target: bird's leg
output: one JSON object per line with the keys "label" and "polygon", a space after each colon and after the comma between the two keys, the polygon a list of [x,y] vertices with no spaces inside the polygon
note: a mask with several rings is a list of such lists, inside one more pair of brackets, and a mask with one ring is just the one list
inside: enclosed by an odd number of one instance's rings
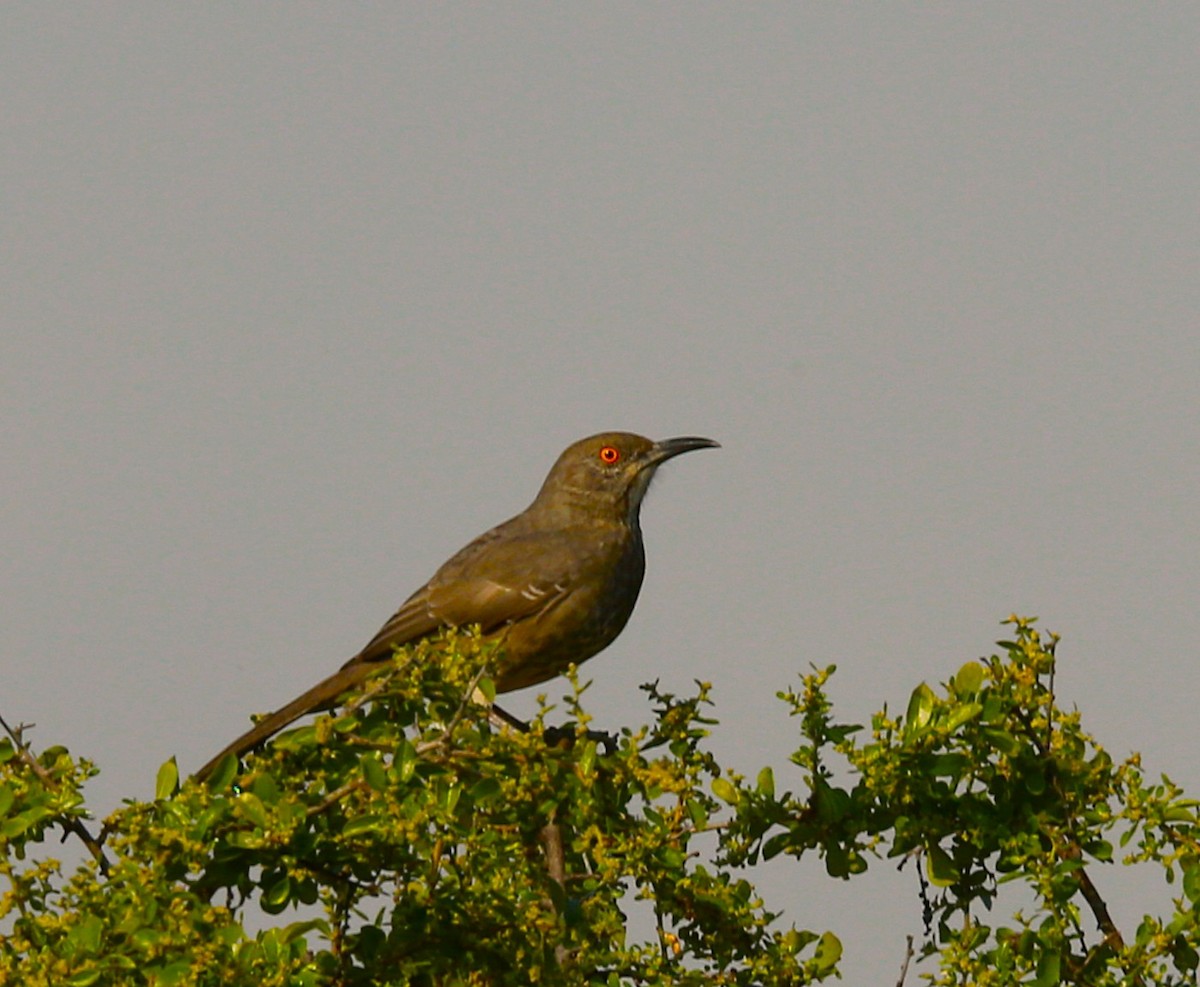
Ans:
{"label": "bird's leg", "polygon": [[[610,756],[616,753],[617,745],[617,736],[606,731],[587,729],[584,733],[585,738],[601,747],[605,756]],[[572,728],[555,726],[551,726],[544,729],[544,734],[547,744],[552,745],[563,743],[569,744],[574,742],[579,734]]]}
{"label": "bird's leg", "polygon": [[[500,728],[506,727],[522,732],[529,732],[529,724],[494,703],[489,708],[489,719],[493,726]],[[606,731],[586,730],[584,737],[602,747],[605,755],[613,755],[617,750],[617,736]],[[550,726],[544,729],[544,736],[548,745],[554,746],[564,742],[573,742],[577,735],[575,731],[564,727]],[[484,702],[481,696],[476,696],[476,701]]]}
{"label": "bird's leg", "polygon": [[[489,719],[493,725],[499,728],[506,727],[525,733],[529,732],[529,724],[492,702],[489,708]],[[487,702],[481,696],[477,696],[477,701]]]}

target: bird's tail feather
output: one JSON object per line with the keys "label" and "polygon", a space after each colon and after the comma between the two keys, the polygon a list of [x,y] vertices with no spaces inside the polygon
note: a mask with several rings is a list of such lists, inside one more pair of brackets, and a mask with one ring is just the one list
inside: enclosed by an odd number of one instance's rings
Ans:
{"label": "bird's tail feather", "polygon": [[195,773],[196,780],[202,781],[209,777],[226,755],[232,754],[239,758],[306,714],[331,708],[336,704],[339,697],[363,680],[371,672],[380,666],[374,662],[360,662],[348,664],[278,710],[259,721],[256,725],[229,744]]}

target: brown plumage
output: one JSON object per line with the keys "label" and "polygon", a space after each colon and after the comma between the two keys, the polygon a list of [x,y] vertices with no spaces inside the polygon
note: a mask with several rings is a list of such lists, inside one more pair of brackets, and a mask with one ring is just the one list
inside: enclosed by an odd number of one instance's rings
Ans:
{"label": "brown plumage", "polygon": [[242,755],[303,715],[328,708],[402,646],[449,626],[480,625],[484,634],[502,639],[502,661],[495,678],[499,693],[544,682],[601,651],[622,631],[635,605],[644,574],[644,552],[639,520],[640,506],[655,470],[666,460],[685,452],[719,445],[710,439],[686,437],[655,442],[632,433],[606,432],[576,442],[561,454],[528,509],[480,536],[445,562],[428,582],[408,598],[366,646],[334,673],[236,739],[196,773],[205,779],[227,753]]}

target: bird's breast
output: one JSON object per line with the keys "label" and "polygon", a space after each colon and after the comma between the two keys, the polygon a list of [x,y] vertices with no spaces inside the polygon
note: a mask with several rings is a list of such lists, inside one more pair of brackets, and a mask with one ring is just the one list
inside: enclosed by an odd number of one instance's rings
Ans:
{"label": "bird's breast", "polygon": [[624,628],[635,606],[644,576],[644,554],[640,537],[619,532],[609,539],[591,538],[588,553],[581,553],[569,578],[558,581],[553,594],[547,594],[545,606],[532,617],[514,622],[504,634],[504,657],[497,679],[497,689],[502,692],[537,684],[562,673],[570,663],[580,664],[608,646]]}

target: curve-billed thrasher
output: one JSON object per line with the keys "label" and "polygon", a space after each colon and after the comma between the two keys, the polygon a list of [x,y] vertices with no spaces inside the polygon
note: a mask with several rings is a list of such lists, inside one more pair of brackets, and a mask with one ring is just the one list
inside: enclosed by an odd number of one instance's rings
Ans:
{"label": "curve-billed thrasher", "polygon": [[478,537],[447,561],[426,584],[409,597],[366,647],[336,672],[237,738],[196,773],[196,778],[206,778],[226,754],[242,755],[303,715],[335,705],[338,698],[394,654],[395,649],[445,627],[479,624],[483,633],[502,640],[502,661],[494,680],[499,693],[543,682],[600,652],[618,636],[633,610],[644,576],[644,552],[638,512],[654,472],[666,460],[688,451],[719,446],[709,438],[683,437],[656,442],[632,433],[606,432],[575,442],[560,455],[532,504],[525,511]]}

